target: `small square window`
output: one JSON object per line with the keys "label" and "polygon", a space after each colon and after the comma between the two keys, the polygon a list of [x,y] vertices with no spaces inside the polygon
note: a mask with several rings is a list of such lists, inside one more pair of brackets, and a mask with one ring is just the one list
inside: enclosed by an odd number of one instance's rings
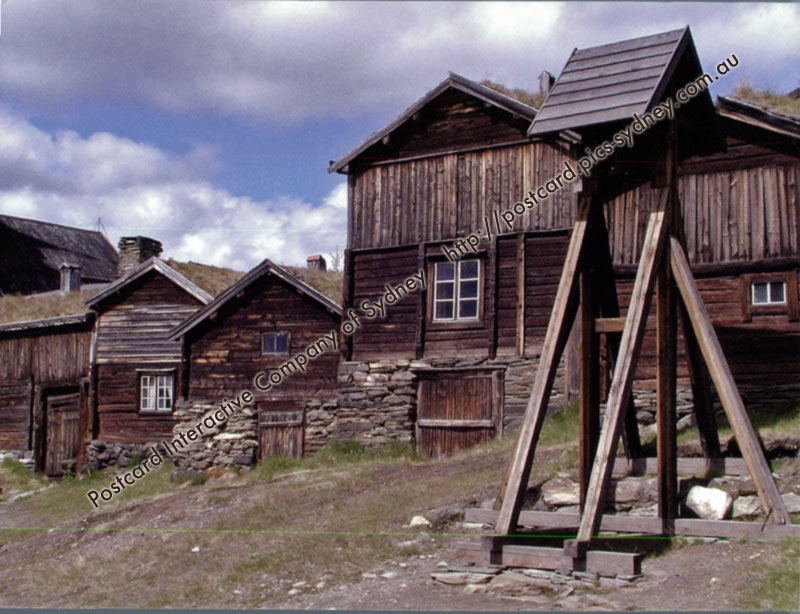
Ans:
{"label": "small square window", "polygon": [[262,334],[262,355],[281,354],[288,354],[289,350],[289,332],[270,332]]}
{"label": "small square window", "polygon": [[480,262],[475,259],[454,262],[440,262],[435,264],[434,275],[433,321],[441,321],[476,320],[479,316],[480,284]]}
{"label": "small square window", "polygon": [[173,407],[174,378],[172,374],[166,375],[147,374],[140,376],[140,411],[171,412]]}
{"label": "small square window", "polygon": [[751,287],[751,299],[753,305],[767,305],[784,304],[786,301],[786,281],[766,281],[762,282],[752,282]]}

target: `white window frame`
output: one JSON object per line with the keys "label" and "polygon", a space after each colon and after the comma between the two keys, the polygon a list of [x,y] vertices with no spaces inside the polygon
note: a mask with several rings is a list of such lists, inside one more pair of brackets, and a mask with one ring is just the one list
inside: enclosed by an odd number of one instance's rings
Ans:
{"label": "white window frame", "polygon": [[[751,305],[758,307],[776,305],[783,305],[787,304],[787,287],[786,280],[779,280],[759,280],[751,281]],[[756,286],[760,285],[766,286],[767,292],[767,301],[756,301]],[[782,286],[782,300],[773,300],[772,295],[772,284],[778,284],[779,282]]]}
{"label": "white window frame", "polygon": [[[288,331],[270,331],[261,333],[261,355],[264,356],[285,355],[289,354],[291,336]],[[270,335],[275,336],[275,341],[274,345],[277,350],[277,341],[280,336],[285,336],[286,340],[286,351],[273,351],[269,352],[265,351],[265,339]]]}
{"label": "white window frame", "polygon": [[[481,260],[472,258],[455,262],[445,261],[434,263],[434,291],[432,311],[432,322],[473,322],[481,320],[482,288],[482,269]],[[461,297],[460,292],[461,281],[477,281],[477,293],[475,297]],[[460,307],[462,302],[476,300],[476,316],[460,317]],[[437,304],[452,303],[453,307],[453,317],[437,317]],[[453,265],[453,280],[439,280],[439,269],[440,265]],[[466,263],[474,263],[478,266],[476,276],[463,278],[462,273],[462,266]],[[453,297],[439,298],[439,287],[453,283]]]}
{"label": "white window frame", "polygon": [[139,408],[141,412],[164,413],[172,413],[174,402],[174,374],[142,373],[139,377]]}

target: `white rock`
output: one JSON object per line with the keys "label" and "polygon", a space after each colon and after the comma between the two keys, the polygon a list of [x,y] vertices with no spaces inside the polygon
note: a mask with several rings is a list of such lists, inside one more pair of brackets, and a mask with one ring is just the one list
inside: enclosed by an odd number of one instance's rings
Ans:
{"label": "white rock", "polygon": [[464,586],[464,592],[468,594],[485,593],[488,587],[484,584],[468,584]]}
{"label": "white rock", "polygon": [[704,519],[719,520],[724,519],[730,511],[733,503],[733,498],[726,492],[718,489],[695,486],[690,489],[686,499],[686,505],[700,517]]}
{"label": "white rock", "polygon": [[782,495],[783,500],[788,512],[791,513],[800,513],[800,495],[792,493],[788,493]]}
{"label": "white rock", "polygon": [[397,577],[397,572],[393,571],[389,571],[381,574],[381,577],[385,579],[393,579]]}
{"label": "white rock", "polygon": [[377,578],[377,574],[370,572],[366,572],[362,573],[362,578],[367,579],[375,579]]}
{"label": "white rock", "polygon": [[486,584],[494,577],[492,575],[466,572],[434,572],[430,574],[433,579],[444,584],[453,585]]}
{"label": "white rock", "polygon": [[541,495],[547,505],[552,506],[579,505],[579,485],[575,482],[567,478],[559,477],[550,480],[541,486]]}
{"label": "white rock", "polygon": [[196,553],[200,551],[200,550],[199,546],[196,546],[191,549],[191,552]]}
{"label": "white rock", "polygon": [[294,596],[298,594],[299,594],[299,590],[294,588],[293,588],[289,590],[287,594],[290,596]]}
{"label": "white rock", "polygon": [[733,501],[733,518],[738,518],[758,515],[762,510],[759,497],[755,496],[741,496]]}
{"label": "white rock", "polygon": [[423,516],[419,515],[415,515],[411,520],[408,526],[412,528],[421,527],[429,527],[431,523]]}
{"label": "white rock", "polygon": [[324,589],[326,585],[325,581],[321,581],[316,584],[316,589],[319,590]]}
{"label": "white rock", "polygon": [[436,565],[437,568],[446,568],[448,567],[448,563],[446,561],[440,560]]}

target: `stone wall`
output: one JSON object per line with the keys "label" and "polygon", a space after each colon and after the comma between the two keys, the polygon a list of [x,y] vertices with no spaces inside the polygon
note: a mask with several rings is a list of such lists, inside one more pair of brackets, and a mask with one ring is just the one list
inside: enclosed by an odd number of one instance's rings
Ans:
{"label": "stone wall", "polygon": [[[203,427],[202,437],[193,442],[189,442],[169,457],[177,468],[201,472],[214,467],[251,467],[256,462],[258,445],[258,418],[255,406],[249,405],[230,415],[226,420],[214,428]],[[178,440],[189,430],[219,409],[219,405],[212,402],[185,402],[177,404],[174,414],[176,424],[173,429],[172,442]]]}
{"label": "stone wall", "polygon": [[117,443],[112,443],[99,440],[92,440],[87,448],[86,458],[82,469],[95,469],[99,470],[114,466],[125,467],[131,464],[132,459],[137,457],[142,458],[152,456],[152,447],[157,447],[163,455],[164,447],[158,442],[151,442],[143,444]]}

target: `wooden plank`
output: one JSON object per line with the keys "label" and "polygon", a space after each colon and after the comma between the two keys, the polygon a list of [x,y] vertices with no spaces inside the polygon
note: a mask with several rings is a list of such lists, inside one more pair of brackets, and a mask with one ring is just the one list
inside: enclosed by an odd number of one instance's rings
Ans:
{"label": "wooden plank", "polygon": [[509,534],[516,522],[530,474],[531,465],[559,361],[577,310],[578,284],[587,233],[587,223],[594,199],[590,196],[583,196],[580,211],[573,230],[543,346],[542,353],[511,463],[508,480],[498,494],[502,498],[501,509],[496,531],[501,534]]}
{"label": "wooden plank", "polygon": [[[656,408],[658,471],[658,515],[662,522],[662,533],[671,533],[674,528],[674,521],[678,513],[677,443],[676,416],[677,321],[676,303],[672,280],[669,271],[668,253],[662,259],[657,285],[656,322],[657,372]],[[664,247],[668,252],[669,246]]]}
{"label": "wooden plank", "polygon": [[617,573],[633,575],[641,573],[641,566],[642,554],[638,553],[616,552],[609,552],[590,550],[586,554],[586,570],[599,573]]}
{"label": "wooden plank", "polygon": [[775,483],[734,381],[713,326],[701,298],[679,240],[671,237],[670,244],[672,270],[683,301],[706,363],[739,447],[762,502],[763,508],[770,511],[769,521],[780,524],[790,524],[791,520]]}
{"label": "wooden plank", "polygon": [[492,428],[495,424],[493,419],[475,419],[471,420],[467,419],[423,419],[421,418],[417,420],[417,425],[420,427],[443,428]]}
{"label": "wooden plank", "polygon": [[526,237],[524,232],[517,234],[516,269],[517,278],[516,327],[516,347],[518,355],[523,356],[525,351],[525,296],[526,290],[525,277]]}
{"label": "wooden plank", "polygon": [[[739,539],[746,538],[763,538],[767,539],[800,538],[800,525],[785,525],[729,520],[716,521],[699,519],[679,519],[675,519],[675,535],[688,536],[729,538]],[[559,529],[567,536],[569,530],[575,530],[581,520],[579,514],[564,512],[542,512],[523,510],[519,516],[519,527],[536,530]],[[624,533],[649,534],[657,534],[660,530],[661,522],[658,518],[606,514],[601,517],[600,530]],[[465,512],[465,521],[477,523],[494,524],[498,514],[497,510],[469,508]]]}
{"label": "wooden plank", "polygon": [[620,333],[623,331],[625,323],[625,317],[600,317],[596,319],[594,324],[596,332],[601,333]]}
{"label": "wooden plank", "polygon": [[634,375],[634,367],[638,357],[646,325],[650,301],[660,258],[666,239],[665,211],[669,195],[668,190],[663,190],[658,209],[650,215],[639,268],[632,292],[625,328],[620,343],[620,350],[608,399],[606,414],[591,475],[589,488],[578,534],[578,540],[584,542],[597,532],[606,489],[612,472],[623,412],[627,409]]}

